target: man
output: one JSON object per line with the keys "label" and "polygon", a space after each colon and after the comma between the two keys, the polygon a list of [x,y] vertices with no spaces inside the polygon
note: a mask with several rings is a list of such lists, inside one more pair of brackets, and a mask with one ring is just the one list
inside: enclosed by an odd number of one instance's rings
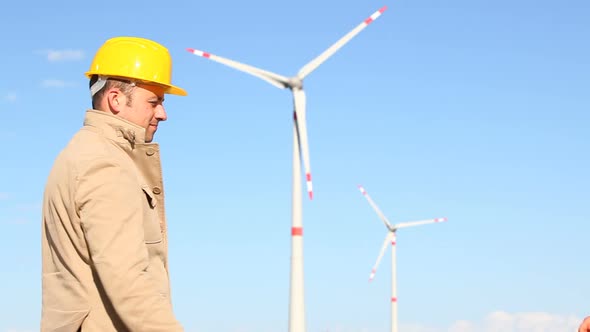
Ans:
{"label": "man", "polygon": [[56,159],[46,184],[42,210],[42,308],[41,331],[76,331],[89,332],[128,331],[183,331],[182,327],[175,318],[171,305],[167,258],[166,220],[164,213],[164,192],[158,145],[151,142],[160,122],[168,119],[163,104],[165,94],[186,95],[186,91],[171,84],[172,61],[167,49],[154,41],[132,37],[117,37],[107,40],[98,50],[86,75],[90,80],[93,110],[86,111],[83,128],[76,134]]}
{"label": "man", "polygon": [[588,317],[586,317],[581,324],[578,330],[578,332],[590,332],[590,316]]}

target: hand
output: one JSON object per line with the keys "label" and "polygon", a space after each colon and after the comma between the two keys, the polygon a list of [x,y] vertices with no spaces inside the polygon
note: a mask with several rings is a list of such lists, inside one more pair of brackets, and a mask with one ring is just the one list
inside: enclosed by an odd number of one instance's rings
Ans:
{"label": "hand", "polygon": [[590,316],[588,317],[586,317],[581,324],[578,330],[578,332],[590,332]]}

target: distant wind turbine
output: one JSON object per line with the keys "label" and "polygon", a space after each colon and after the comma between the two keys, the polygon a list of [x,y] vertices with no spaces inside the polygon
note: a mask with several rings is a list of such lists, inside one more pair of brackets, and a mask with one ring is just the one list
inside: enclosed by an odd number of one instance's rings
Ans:
{"label": "distant wind turbine", "polygon": [[376,262],[371,271],[369,281],[370,282],[374,279],[377,269],[388,245],[390,242],[392,251],[391,260],[391,332],[398,332],[398,325],[397,310],[398,308],[396,270],[396,231],[401,228],[410,227],[434,223],[445,222],[448,218],[439,218],[417,221],[400,223],[392,225],[371,198],[363,187],[359,185],[360,192],[363,194],[387,228],[388,232],[384,241]]}
{"label": "distant wind turbine", "polygon": [[191,53],[220,63],[255,76],[281,89],[289,88],[292,92],[294,104],[293,155],[292,199],[292,223],[291,234],[292,238],[291,247],[292,252],[291,263],[290,292],[289,319],[289,332],[305,332],[303,253],[302,201],[301,177],[301,160],[302,158],[305,172],[305,176],[309,198],[313,198],[312,180],[309,153],[307,129],[306,124],[306,99],[303,87],[303,79],[312,72],[337,51],[382,14],[386,9],[385,5],[318,56],[302,67],[296,75],[290,78],[202,51],[190,48],[186,49]]}

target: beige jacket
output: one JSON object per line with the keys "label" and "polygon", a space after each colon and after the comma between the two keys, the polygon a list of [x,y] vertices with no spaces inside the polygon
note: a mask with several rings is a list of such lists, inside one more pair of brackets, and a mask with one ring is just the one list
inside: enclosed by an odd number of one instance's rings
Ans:
{"label": "beige jacket", "polygon": [[42,209],[42,308],[41,331],[67,332],[71,331],[94,332],[125,331],[183,331],[174,316],[171,303],[167,261],[167,242],[163,184],[158,144],[144,142],[144,129],[109,113],[89,109],[86,114],[84,125],[57,158],[47,180]]}

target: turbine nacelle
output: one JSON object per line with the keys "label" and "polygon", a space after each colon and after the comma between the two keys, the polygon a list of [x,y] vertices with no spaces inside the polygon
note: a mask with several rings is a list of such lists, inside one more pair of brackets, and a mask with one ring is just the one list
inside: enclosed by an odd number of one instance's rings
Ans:
{"label": "turbine nacelle", "polygon": [[294,77],[289,78],[287,83],[285,84],[286,86],[287,87],[291,89],[303,90],[303,79],[302,79],[297,76],[292,76]]}

